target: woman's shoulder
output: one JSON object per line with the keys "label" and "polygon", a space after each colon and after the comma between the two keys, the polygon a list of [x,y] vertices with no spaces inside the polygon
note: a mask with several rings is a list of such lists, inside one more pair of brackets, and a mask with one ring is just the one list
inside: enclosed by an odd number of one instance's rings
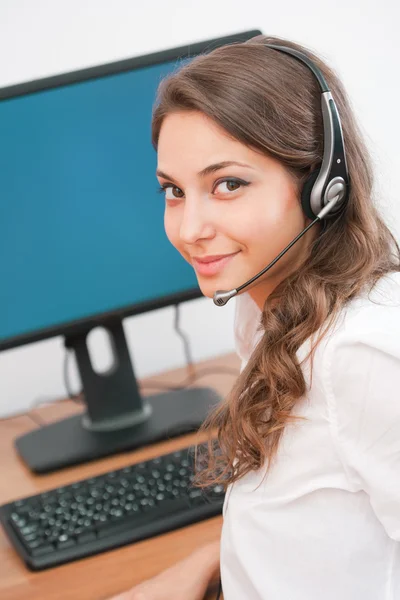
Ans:
{"label": "woman's shoulder", "polygon": [[[368,335],[373,336],[380,333],[390,336],[397,336],[400,332],[400,272],[383,275],[372,288],[367,289],[357,297],[348,303],[344,310],[335,333],[338,339],[352,337],[363,339]],[[398,340],[400,346],[400,334]]]}
{"label": "woman's shoulder", "polygon": [[[400,271],[382,276],[372,288],[367,288],[343,308],[337,317],[335,324],[327,333],[316,347],[315,360],[319,359],[333,348],[342,345],[348,345],[349,341],[355,344],[363,342],[381,349],[389,345],[400,358]],[[247,292],[236,297],[234,324],[235,349],[243,363],[247,361],[260,338],[263,332],[260,324],[262,312]],[[300,361],[307,356],[314,342],[319,339],[320,330],[304,342],[303,346],[299,349],[298,354]]]}
{"label": "woman's shoulder", "polygon": [[[362,379],[366,380],[366,369],[370,368],[372,363],[379,364],[389,373],[395,369],[397,374],[400,367],[400,273],[392,273],[381,277],[372,288],[367,290],[349,302],[342,310],[336,319],[335,323],[317,345],[314,355],[314,364],[318,367],[317,371],[323,379],[330,378],[337,380],[346,378],[357,379],[363,373]],[[374,376],[379,378],[379,374],[374,368]]]}
{"label": "woman's shoulder", "polygon": [[334,324],[322,335],[324,327],[313,334],[298,351],[298,355],[306,372],[310,370],[310,363],[306,360],[312,356],[312,363],[316,368],[315,375],[325,378],[327,372],[333,370],[336,377],[340,376],[340,372],[348,369],[343,358],[351,356],[353,364],[365,359],[365,352],[371,358],[378,353],[386,354],[386,361],[394,359],[400,363],[400,273],[391,273],[381,277],[372,288],[367,288],[360,294],[345,305],[336,317]]}

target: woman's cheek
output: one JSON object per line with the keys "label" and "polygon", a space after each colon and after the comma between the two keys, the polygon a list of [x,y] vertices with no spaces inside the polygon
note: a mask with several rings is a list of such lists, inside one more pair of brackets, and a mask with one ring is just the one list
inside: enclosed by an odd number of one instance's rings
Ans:
{"label": "woman's cheek", "polygon": [[178,250],[180,245],[179,234],[180,227],[175,216],[171,215],[170,211],[166,210],[164,214],[164,228],[168,239],[173,246]]}

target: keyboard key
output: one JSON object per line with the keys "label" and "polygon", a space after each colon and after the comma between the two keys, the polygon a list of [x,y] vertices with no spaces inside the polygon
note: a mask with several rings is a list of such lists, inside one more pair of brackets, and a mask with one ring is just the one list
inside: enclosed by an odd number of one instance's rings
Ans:
{"label": "keyboard key", "polygon": [[58,549],[63,549],[71,547],[76,545],[76,541],[72,538],[67,536],[60,536],[57,546]]}
{"label": "keyboard key", "polygon": [[91,532],[86,532],[81,534],[77,536],[77,540],[78,544],[84,544],[92,541],[96,539],[97,537],[96,533],[93,531]]}
{"label": "keyboard key", "polygon": [[47,545],[43,545],[33,549],[31,551],[32,556],[36,557],[44,555],[54,551],[54,547],[51,543]]}
{"label": "keyboard key", "polygon": [[37,538],[37,539],[30,541],[26,544],[28,549],[33,550],[44,545],[45,545],[45,543],[42,538]]}

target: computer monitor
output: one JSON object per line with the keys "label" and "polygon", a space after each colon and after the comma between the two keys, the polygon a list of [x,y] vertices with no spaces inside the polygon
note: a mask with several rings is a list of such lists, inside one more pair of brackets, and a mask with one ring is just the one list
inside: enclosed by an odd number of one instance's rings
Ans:
{"label": "computer monitor", "polygon": [[[162,78],[195,56],[226,44],[242,42],[262,32],[254,30],[0,89],[0,282],[0,351],[58,335],[65,336],[65,346],[74,350],[86,405],[85,412],[31,432],[16,439],[16,448],[26,463],[34,472],[44,472],[134,448],[198,429],[206,415],[219,398],[214,389],[194,388],[141,398],[122,325],[125,317],[201,297],[193,270],[170,245],[163,228],[163,200],[156,192],[156,155],[151,144],[151,117],[158,85]],[[105,327],[111,337],[114,364],[106,373],[99,374],[92,368],[86,337],[97,326]]]}

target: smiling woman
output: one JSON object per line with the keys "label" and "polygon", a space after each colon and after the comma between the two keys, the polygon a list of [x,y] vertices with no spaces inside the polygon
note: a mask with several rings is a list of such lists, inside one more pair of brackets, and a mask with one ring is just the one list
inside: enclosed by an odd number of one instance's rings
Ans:
{"label": "smiling woman", "polygon": [[[165,197],[165,231],[171,243],[195,270],[202,293],[211,298],[216,291],[237,288],[274,262],[249,290],[236,296],[235,346],[242,361],[242,371],[230,394],[209,416],[203,427],[210,437],[207,456],[201,456],[196,484],[222,483],[226,487],[220,561],[224,600],[383,600],[400,587],[400,407],[395,390],[400,378],[400,258],[397,243],[375,208],[372,197],[373,177],[368,155],[342,85],[335,73],[314,53],[288,40],[259,36],[247,42],[224,46],[194,59],[161,82],[153,114],[152,141],[158,157],[157,177]],[[333,115],[333,100],[341,119],[336,122],[346,150],[331,163],[338,170],[346,162],[345,203],[321,223],[314,208],[312,192],[327,164],[325,148],[337,147],[333,126],[326,126],[325,114]],[[151,583],[137,590],[148,600],[179,598],[199,600],[203,597],[194,581],[191,588],[186,567],[181,564],[183,593],[180,597],[171,583],[171,571],[157,578],[157,592]],[[203,584],[211,565],[196,554],[195,572]],[[283,46],[303,54],[312,68],[275,47]],[[218,446],[212,443],[217,430]]]}

